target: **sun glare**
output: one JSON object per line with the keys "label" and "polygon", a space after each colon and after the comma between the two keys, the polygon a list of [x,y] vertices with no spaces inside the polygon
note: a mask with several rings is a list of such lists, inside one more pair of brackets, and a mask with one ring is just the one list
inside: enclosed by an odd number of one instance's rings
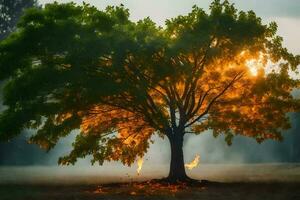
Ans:
{"label": "sun glare", "polygon": [[257,76],[258,72],[258,68],[257,67],[258,61],[257,61],[254,59],[247,61],[246,64],[249,69],[250,72],[253,76]]}
{"label": "sun glare", "polygon": [[[253,57],[248,59],[247,59],[245,63],[248,68],[251,75],[253,76],[257,76],[260,70],[263,69],[264,69],[264,65],[266,64],[265,56],[264,54],[260,52],[258,57],[254,58]],[[246,52],[244,51],[242,51],[240,55],[243,56],[245,56]],[[246,56],[247,58],[247,55]]]}

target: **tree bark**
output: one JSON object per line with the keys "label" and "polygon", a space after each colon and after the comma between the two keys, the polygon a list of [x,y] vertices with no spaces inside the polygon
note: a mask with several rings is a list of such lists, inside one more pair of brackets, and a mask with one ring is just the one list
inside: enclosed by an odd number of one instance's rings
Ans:
{"label": "tree bark", "polygon": [[168,137],[169,141],[170,141],[171,151],[171,160],[169,174],[167,178],[170,182],[185,181],[189,180],[190,178],[186,175],[184,163],[183,148],[183,134],[179,133],[178,133]]}

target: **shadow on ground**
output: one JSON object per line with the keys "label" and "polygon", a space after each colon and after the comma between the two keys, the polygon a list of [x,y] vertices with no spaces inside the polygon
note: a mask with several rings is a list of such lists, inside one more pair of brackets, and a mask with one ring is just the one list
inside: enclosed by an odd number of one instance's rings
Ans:
{"label": "shadow on ground", "polygon": [[222,183],[193,186],[186,186],[181,184],[177,185],[164,185],[148,183],[135,183],[129,183],[94,185],[0,185],[0,192],[1,200],[73,200],[93,200],[108,199],[112,200],[135,199],[154,199],[187,199],[220,200],[218,199],[227,200],[266,200],[270,199],[275,200],[296,200],[300,199],[300,183],[253,183]]}

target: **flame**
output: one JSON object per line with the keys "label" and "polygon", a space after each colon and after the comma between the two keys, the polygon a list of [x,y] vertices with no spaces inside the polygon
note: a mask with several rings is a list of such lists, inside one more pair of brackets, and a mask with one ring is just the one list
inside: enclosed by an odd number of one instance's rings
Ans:
{"label": "flame", "polygon": [[196,165],[198,165],[200,160],[200,156],[197,154],[192,162],[185,164],[185,167],[189,169],[190,170],[192,170],[194,168],[198,166]]}
{"label": "flame", "polygon": [[144,160],[143,162],[143,158],[138,158],[137,163],[138,166],[137,171],[138,176],[139,175],[143,165]]}

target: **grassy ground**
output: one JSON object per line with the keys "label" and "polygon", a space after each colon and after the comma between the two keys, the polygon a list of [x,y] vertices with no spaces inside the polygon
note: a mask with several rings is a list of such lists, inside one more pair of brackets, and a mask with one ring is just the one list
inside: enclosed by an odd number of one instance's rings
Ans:
{"label": "grassy ground", "polygon": [[135,199],[158,199],[162,200],[181,199],[192,199],[215,200],[219,199],[226,200],[300,200],[300,183],[261,183],[263,182],[253,183],[218,183],[201,186],[197,186],[189,187],[184,185],[172,186],[144,183],[129,183],[115,184],[93,185],[40,185],[34,184],[28,185],[4,184],[0,185],[0,199],[3,200],[83,200],[98,200],[107,199],[112,200]]}
{"label": "grassy ground", "polygon": [[[137,176],[134,168],[114,168],[111,166],[106,168],[76,167],[0,167],[0,200],[108,200],[139,199],[143,200],[154,199],[162,200],[183,199],[187,200],[192,199],[199,200],[300,200],[300,164],[268,164],[234,165],[206,165],[204,164],[193,170],[188,172],[190,176],[199,180],[204,179],[218,182],[190,187],[183,185],[171,186],[145,182],[139,183],[133,181],[143,181],[155,178],[161,178],[167,174],[167,168],[163,172],[164,166],[146,165],[142,172],[142,176]],[[113,184],[107,184],[112,182],[120,182]]]}

